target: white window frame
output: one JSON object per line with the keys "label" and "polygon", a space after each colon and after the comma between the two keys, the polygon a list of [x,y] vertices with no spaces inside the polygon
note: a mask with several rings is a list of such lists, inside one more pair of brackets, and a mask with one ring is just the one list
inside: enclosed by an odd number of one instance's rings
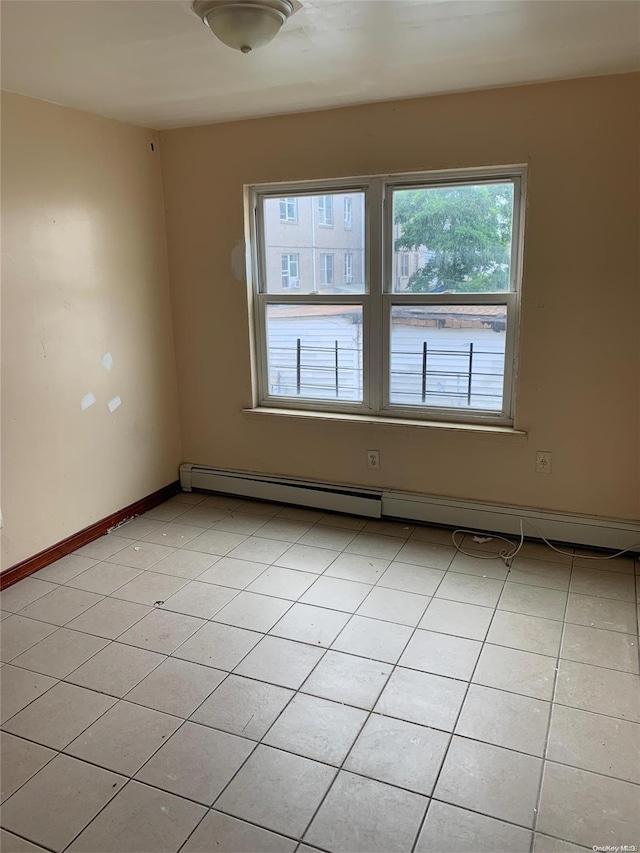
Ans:
{"label": "white window frame", "polygon": [[[300,289],[299,264],[299,253],[290,252],[292,253],[282,253],[281,258],[281,285],[283,290]],[[295,258],[294,262],[297,273],[296,277],[291,275],[292,258]],[[288,282],[285,285],[285,275]]]}
{"label": "white window frame", "polygon": [[346,195],[344,199],[343,218],[343,227],[347,230],[352,230],[353,225],[352,208],[352,198]]}
{"label": "white window frame", "polygon": [[[524,164],[506,166],[370,177],[340,181],[305,182],[300,184],[248,186],[246,195],[250,208],[252,263],[249,279],[250,301],[255,329],[253,357],[256,381],[254,400],[259,406],[307,411],[344,413],[395,419],[503,426],[513,426],[519,344],[519,326],[527,168]],[[393,293],[393,191],[403,189],[504,182],[513,182],[514,194],[509,291],[497,293]],[[502,411],[390,404],[390,366],[391,312],[392,306],[430,304],[505,305],[507,321]],[[364,292],[348,294],[267,293],[266,260],[263,204],[265,199],[282,197],[287,192],[298,197],[341,192],[364,193]],[[279,304],[360,305],[363,318],[363,394],[361,402],[277,396],[269,393],[267,339],[267,306]]]}
{"label": "white window frame", "polygon": [[318,196],[318,224],[323,227],[333,227],[334,223],[334,214],[333,195],[327,195],[326,194]]}
{"label": "white window frame", "polygon": [[[298,202],[296,197],[281,197],[279,200],[279,206],[280,222],[298,222]],[[284,217],[283,214],[283,205],[284,207]]]}
{"label": "white window frame", "polygon": [[320,285],[326,287],[335,285],[335,261],[333,253],[323,252],[319,255],[320,269]]}
{"label": "white window frame", "polygon": [[344,255],[344,285],[353,284],[354,280],[353,263],[354,257],[354,253],[347,251]]}

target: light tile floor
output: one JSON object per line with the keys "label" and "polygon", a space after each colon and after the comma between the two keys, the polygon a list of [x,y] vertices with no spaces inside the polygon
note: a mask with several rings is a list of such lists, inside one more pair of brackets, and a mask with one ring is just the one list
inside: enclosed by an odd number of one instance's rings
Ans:
{"label": "light tile floor", "polygon": [[[40,850],[148,853],[260,853],[395,853],[507,853],[587,850],[596,845],[640,845],[640,701],[638,651],[638,564],[630,557],[594,563],[585,550],[565,557],[538,543],[526,543],[509,573],[500,560],[488,561],[455,553],[449,531],[197,494],[183,494],[4,591],[1,598],[2,772],[1,850],[5,853]],[[496,542],[475,547],[490,556]]]}

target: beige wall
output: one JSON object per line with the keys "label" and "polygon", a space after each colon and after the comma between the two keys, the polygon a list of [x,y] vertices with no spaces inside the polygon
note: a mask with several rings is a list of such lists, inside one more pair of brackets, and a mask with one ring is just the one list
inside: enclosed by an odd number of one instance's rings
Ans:
{"label": "beige wall", "polygon": [[[161,138],[184,457],[193,463],[315,478],[614,517],[639,518],[639,420],[638,133],[639,75],[623,75],[461,94],[163,132]],[[232,250],[243,234],[243,184],[528,162],[529,192],[516,427],[527,431],[526,437],[246,415],[240,411],[252,401],[246,288],[231,273]],[[553,452],[553,473],[545,476],[534,472],[535,450]],[[365,449],[381,449],[381,471],[366,470]]]}
{"label": "beige wall", "polygon": [[[156,133],[27,98],[2,93],[2,460],[3,564],[4,569],[176,479],[181,457],[160,167]],[[91,392],[96,403],[83,411],[80,400]],[[108,351],[113,356],[112,370],[105,369],[100,360]],[[122,405],[110,414],[107,403],[118,395]]]}

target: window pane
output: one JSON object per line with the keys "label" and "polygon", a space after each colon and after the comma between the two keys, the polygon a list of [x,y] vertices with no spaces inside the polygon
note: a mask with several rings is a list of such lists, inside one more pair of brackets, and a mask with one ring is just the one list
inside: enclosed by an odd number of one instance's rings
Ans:
{"label": "window pane", "polygon": [[390,402],[394,404],[429,407],[486,410],[498,412],[502,410],[507,310],[505,305],[433,305],[416,306],[393,306],[391,313],[391,351]]}
{"label": "window pane", "polygon": [[362,401],[363,376],[362,371],[362,307],[358,305],[288,305],[267,305],[268,392],[270,396],[293,397],[299,399]]}
{"label": "window pane", "polygon": [[[266,291],[270,293],[294,292],[302,294],[318,293],[327,294],[362,293],[365,289],[365,242],[365,196],[362,191],[318,196],[305,196],[282,198],[265,198],[263,204]],[[321,224],[320,215],[324,210],[325,224],[328,212],[341,211],[347,199],[350,203],[352,228],[331,227]],[[287,285],[285,278],[283,257],[298,257],[298,280],[296,285]],[[346,254],[352,255],[350,281],[341,274]]]}
{"label": "window pane", "polygon": [[[393,234],[394,246],[393,269],[393,292],[473,293],[502,292],[510,290],[510,261],[514,202],[513,183],[482,184],[396,190],[393,194]],[[416,270],[409,276],[408,252],[412,255]]]}

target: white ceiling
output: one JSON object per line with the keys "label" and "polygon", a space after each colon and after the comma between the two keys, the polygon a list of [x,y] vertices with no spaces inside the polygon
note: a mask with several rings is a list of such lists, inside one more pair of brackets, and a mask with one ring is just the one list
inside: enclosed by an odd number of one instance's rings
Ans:
{"label": "white ceiling", "polygon": [[498,2],[455,0],[305,0],[272,44],[247,56],[231,50],[216,40],[183,0],[3,0],[0,7],[2,18],[2,88],[140,125],[164,128],[462,90],[628,71],[640,68],[640,3],[633,0],[505,0]]}

